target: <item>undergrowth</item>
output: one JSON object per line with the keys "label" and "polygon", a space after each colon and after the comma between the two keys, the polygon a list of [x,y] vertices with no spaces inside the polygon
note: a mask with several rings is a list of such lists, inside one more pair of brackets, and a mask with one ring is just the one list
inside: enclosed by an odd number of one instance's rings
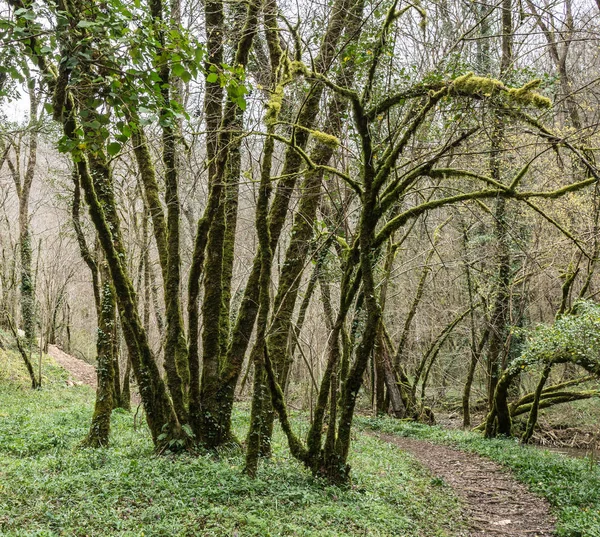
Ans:
{"label": "undergrowth", "polygon": [[[445,486],[439,487],[412,459],[395,448],[365,434],[357,434],[353,449],[351,486],[344,489],[330,486],[312,477],[289,454],[281,433],[274,438],[274,458],[261,465],[258,479],[252,480],[242,474],[243,456],[240,450],[222,451],[219,455],[183,456],[154,456],[146,426],[134,423],[133,414],[117,411],[113,412],[111,446],[106,449],[81,449],[79,444],[86,434],[92,412],[93,390],[84,386],[66,386],[64,377],[56,371],[40,391],[31,391],[23,382],[0,380],[0,534],[4,536],[60,536],[286,536],[457,536],[462,529],[458,501]],[[242,438],[248,426],[247,412],[239,412],[235,418],[235,429]],[[0,361],[7,361],[5,352]]]}
{"label": "undergrowth", "polygon": [[490,458],[512,470],[517,479],[525,483],[535,493],[547,499],[553,507],[557,518],[557,536],[562,537],[600,537],[600,466],[597,461],[567,457],[559,454],[529,446],[522,446],[512,439],[486,439],[476,433],[445,429],[385,418],[368,418],[360,417],[357,421],[361,427],[406,437],[412,437],[450,445]]}

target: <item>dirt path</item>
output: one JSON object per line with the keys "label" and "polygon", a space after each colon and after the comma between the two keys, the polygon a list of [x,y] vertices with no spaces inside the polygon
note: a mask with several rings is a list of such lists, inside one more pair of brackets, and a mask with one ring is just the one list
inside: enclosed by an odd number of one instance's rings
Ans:
{"label": "dirt path", "polygon": [[396,445],[410,453],[436,476],[452,487],[463,502],[463,510],[469,526],[469,537],[552,537],[554,522],[547,502],[529,491],[526,486],[517,482],[510,474],[497,464],[475,454],[467,453],[445,446],[408,438],[379,434],[379,438]]}
{"label": "dirt path", "polygon": [[48,355],[52,357],[58,364],[69,372],[73,378],[75,382],[91,386],[95,389],[97,386],[97,379],[95,367],[80,359],[66,353],[58,347],[54,345],[48,345]]}
{"label": "dirt path", "polygon": [[[58,347],[50,344],[48,347],[48,355],[54,359],[58,364],[70,373],[74,384],[81,384],[88,385],[95,389],[97,388],[97,374],[94,366],[76,357],[66,353]],[[138,405],[142,402],[137,390],[131,385],[131,403]]]}

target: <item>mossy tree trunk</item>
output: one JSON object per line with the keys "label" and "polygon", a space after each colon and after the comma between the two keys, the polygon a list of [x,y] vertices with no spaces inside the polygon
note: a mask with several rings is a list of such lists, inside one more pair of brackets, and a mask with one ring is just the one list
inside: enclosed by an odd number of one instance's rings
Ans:
{"label": "mossy tree trunk", "polygon": [[[281,385],[286,386],[293,359],[290,349],[290,340],[293,336],[293,314],[295,310],[302,277],[310,249],[321,193],[324,172],[320,169],[307,171],[301,189],[302,195],[291,232],[292,239],[287,249],[273,308],[274,313],[267,342],[268,351],[273,360],[274,367]],[[341,118],[348,105],[344,99],[336,95],[329,104],[328,119],[324,132],[337,137],[342,129]],[[310,156],[317,166],[327,165],[333,154],[335,147],[319,141]],[[265,419],[268,424],[264,438],[269,440],[272,433],[274,414],[268,401],[265,410]],[[351,79],[354,68],[349,66],[343,73],[341,82],[345,84]],[[332,318],[333,314],[330,310],[328,318]],[[326,286],[326,282],[321,281],[321,286]],[[354,38],[359,36],[354,32]]]}
{"label": "mossy tree trunk", "polygon": [[36,377],[31,360],[32,348],[35,343],[35,292],[34,277],[32,267],[32,253],[29,208],[31,190],[36,170],[39,129],[38,111],[40,94],[35,78],[30,76],[28,81],[29,105],[29,122],[24,134],[17,134],[15,139],[10,140],[2,154],[2,163],[6,162],[12,177],[18,200],[18,224],[19,228],[18,243],[20,266],[20,295],[19,299],[21,323],[24,333],[24,339],[19,336],[12,316],[7,311],[6,320],[14,333],[20,353],[23,358],[34,389],[41,387],[41,376]]}
{"label": "mossy tree trunk", "polygon": [[[21,324],[25,333],[25,342],[30,353],[35,341],[35,297],[34,278],[32,268],[32,253],[29,208],[31,190],[36,171],[39,124],[38,113],[40,92],[35,79],[31,77],[28,82],[29,104],[29,121],[26,137],[21,136],[10,144],[14,157],[12,159],[10,151],[6,151],[5,158],[12,176],[18,199],[19,248],[20,258],[20,296]],[[21,151],[25,148],[25,139],[27,144],[25,160]]]}
{"label": "mossy tree trunk", "polygon": [[[134,373],[139,386],[153,440],[158,450],[169,448],[176,449],[186,444],[186,438],[177,419],[158,369],[151,352],[146,333],[139,318],[136,295],[126,265],[126,254],[123,244],[110,173],[102,143],[98,144],[95,131],[83,129],[88,144],[82,144],[79,137],[82,130],[78,122],[81,106],[85,106],[86,122],[103,119],[94,107],[94,96],[89,93],[94,86],[91,82],[94,75],[90,72],[75,85],[67,87],[68,69],[65,65],[58,76],[45,57],[37,55],[35,38],[30,44],[32,58],[47,78],[50,88],[54,91],[55,117],[60,119],[66,139],[76,148],[74,152],[75,168],[86,199],[92,221],[95,227],[110,271]],[[74,11],[70,5],[60,2],[57,7],[67,15],[61,19],[59,31],[61,49],[65,56],[69,56],[75,47],[80,47],[87,30],[80,27],[77,33],[62,31],[71,22],[80,20],[83,11]],[[87,148],[93,142],[95,147],[94,153]]]}
{"label": "mossy tree trunk", "polygon": [[[495,288],[495,303],[490,319],[490,331],[487,362],[488,384],[488,406],[492,408],[495,391],[500,377],[507,364],[508,356],[508,329],[510,320],[511,282],[511,269],[510,238],[508,224],[509,217],[506,199],[501,198],[496,201],[495,218],[495,236],[497,248],[497,260],[498,264]],[[502,183],[503,167],[502,151],[505,135],[505,117],[499,113],[493,113],[492,120],[491,144],[489,165],[491,177],[497,182]],[[501,7],[502,35],[500,73],[501,78],[505,78],[513,60],[513,43],[512,0],[503,0]]]}
{"label": "mossy tree trunk", "polygon": [[527,422],[526,429],[523,434],[521,440],[522,443],[528,443],[532,436],[537,422],[540,403],[542,392],[550,374],[552,367],[552,363],[545,366],[535,391],[533,400],[531,404],[531,408]]}
{"label": "mossy tree trunk", "polygon": [[94,411],[88,435],[82,444],[89,447],[100,447],[107,446],[109,442],[111,413],[117,404],[118,396],[114,384],[119,382],[115,369],[116,347],[116,301],[108,268],[105,263],[98,263],[88,246],[80,219],[81,197],[79,178],[78,173],[73,173],[74,191],[72,206],[72,220],[81,256],[90,270],[96,310],[97,324],[96,357],[97,387]]}
{"label": "mossy tree trunk", "polygon": [[[242,169],[242,135],[244,127],[244,114],[238,110],[230,128],[233,134],[232,140],[226,150],[228,154],[225,174],[227,178],[223,192],[224,215],[225,227],[223,245],[223,256],[221,281],[222,291],[222,305],[220,321],[220,356],[225,357],[231,334],[231,299],[238,214],[239,196],[239,187]],[[229,31],[233,43],[239,43],[243,36],[249,32],[254,33],[258,30],[258,20],[256,29],[248,26],[247,14],[252,16],[252,10],[249,14],[245,3],[234,4],[230,6],[230,15],[233,20],[233,24]],[[231,65],[236,65],[237,48],[233,47],[230,61]],[[248,43],[248,47],[252,46],[255,40],[253,37]],[[263,0],[260,7],[264,9]]]}
{"label": "mossy tree trunk", "polygon": [[[268,204],[271,193],[271,171],[274,148],[274,138],[269,136],[265,142],[264,152],[256,214],[256,226],[259,242],[259,251],[261,258],[260,292],[259,294],[260,306],[257,322],[257,331],[256,342],[251,356],[254,366],[254,381],[249,434],[248,432],[245,472],[252,477],[256,476],[258,465],[259,456],[269,454],[264,451],[265,444],[270,447],[270,443],[263,438],[265,431],[264,423],[265,417],[264,406],[269,402],[264,358],[268,350],[266,339],[266,334],[270,305],[270,291],[271,266],[273,257],[270,247],[270,242],[268,219]],[[271,62],[273,71],[274,87],[274,95],[278,94],[277,85],[280,76],[279,69],[283,54],[282,48],[271,49]],[[278,108],[271,106],[267,118],[268,124],[267,128],[272,133],[278,117]]]}
{"label": "mossy tree trunk", "polygon": [[[544,368],[536,389],[533,393],[525,396],[512,404],[508,403],[510,386],[514,381],[529,364],[520,360],[513,362],[504,372],[497,385],[493,405],[484,422],[477,429],[483,429],[487,439],[498,436],[510,436],[512,432],[512,418],[525,413],[530,413],[526,431],[530,438],[537,421],[537,413],[539,408],[544,408],[558,404],[598,396],[598,391],[568,392],[563,390],[567,387],[589,380],[600,375],[600,366],[595,356],[581,356],[567,351],[542,361]],[[589,372],[592,376],[568,381],[543,390],[551,369],[555,364],[572,364],[577,365]]]}
{"label": "mossy tree trunk", "polygon": [[506,217],[506,200],[498,200],[496,207],[496,239],[499,250],[497,279],[495,292],[496,296],[492,313],[490,319],[490,332],[487,359],[488,391],[488,404],[491,409],[497,384],[505,366],[508,353],[506,347],[508,332],[510,304],[510,283],[511,279],[510,260],[508,241],[508,233]]}
{"label": "mossy tree trunk", "polygon": [[[184,330],[180,298],[180,216],[179,183],[177,148],[177,125],[169,111],[172,99],[181,100],[181,95],[177,94],[178,83],[172,75],[168,61],[157,61],[155,68],[160,79],[162,106],[160,112],[160,123],[162,127],[162,157],[165,173],[165,204],[167,209],[166,228],[160,232],[166,236],[166,246],[157,240],[157,245],[162,251],[159,256],[163,264],[166,323],[166,335],[164,351],[164,362],[168,385],[174,408],[180,422],[184,423],[188,421],[187,396],[190,380],[187,343]],[[157,58],[166,51],[165,34],[168,26],[180,24],[179,2],[172,2],[169,15],[165,16],[165,8],[161,0],[150,0],[150,10],[154,21],[158,44]],[[155,208],[154,212],[162,212],[162,208]]]}
{"label": "mossy tree trunk", "polygon": [[[198,221],[188,283],[188,337],[190,380],[190,418],[192,429],[199,438],[204,436],[205,421],[202,406],[205,396],[203,375],[207,366],[212,368],[210,378],[216,382],[219,359],[207,354],[210,349],[203,349],[205,360],[202,370],[200,366],[199,329],[200,309],[199,311],[200,279],[205,262],[207,240],[212,220],[220,209],[220,186],[217,181],[218,168],[217,157],[219,130],[222,118],[223,88],[218,80],[210,81],[211,74],[217,72],[224,59],[223,43],[224,21],[223,1],[219,0],[206,1],[204,7],[207,55],[205,66],[206,73],[205,80],[204,110],[206,129],[206,148],[208,164],[209,188],[208,204],[203,217]],[[217,445],[221,439],[218,431],[211,434],[211,445]],[[221,288],[220,272],[214,278],[211,286]],[[218,296],[212,308],[221,308],[221,302]],[[219,336],[218,328],[213,337],[218,340]],[[216,328],[213,321],[211,327]]]}
{"label": "mossy tree trunk", "polygon": [[[398,415],[399,408],[398,405],[401,401],[397,387],[394,383],[389,383],[385,380],[389,375],[387,368],[391,365],[385,338],[384,329],[385,325],[380,322],[377,344],[373,354],[374,390],[373,398],[375,403],[375,410],[377,415],[381,415],[387,413],[388,405],[392,404],[393,412],[396,417],[404,417]],[[393,265],[396,255],[397,247],[394,243],[392,235],[387,242],[382,281],[380,285],[380,289],[379,298],[381,310],[385,312],[385,307],[390,278]],[[391,386],[391,392],[388,388],[386,396],[386,386]]]}
{"label": "mossy tree trunk", "polygon": [[[298,150],[304,150],[310,138],[310,131],[316,119],[323,90],[322,84],[313,82],[296,120],[297,129],[293,133],[294,147],[289,147],[285,154],[283,167],[268,217],[271,253],[275,252],[287,214],[290,200],[304,162]],[[219,391],[219,399],[223,408],[222,417],[222,428],[230,427],[233,398],[247,349],[251,339],[258,311],[261,267],[261,258],[257,252],[245,289],[225,358],[222,379],[222,385]],[[322,41],[319,55],[315,61],[315,69],[326,72],[335,55],[335,50],[344,27],[349,0],[337,0],[332,9],[332,14]],[[267,2],[265,12],[265,26],[269,49],[280,46],[275,2]],[[275,8],[268,8],[271,3]]]}
{"label": "mossy tree trunk", "polygon": [[373,271],[373,243],[377,223],[376,214],[377,192],[374,184],[375,178],[375,171],[372,166],[372,150],[368,125],[360,109],[355,106],[354,112],[363,147],[364,165],[363,174],[363,186],[364,190],[359,235],[361,280],[366,303],[367,320],[354,363],[349,371],[343,387],[340,406],[340,414],[334,452],[324,452],[324,474],[334,482],[346,482],[349,471],[347,461],[351,439],[351,429],[356,401],[364,373],[375,344],[381,313],[377,296]]}
{"label": "mossy tree trunk", "polygon": [[[243,110],[230,98],[225,104],[216,146],[214,176],[211,180],[209,200],[205,215],[199,223],[194,255],[195,274],[190,274],[190,289],[195,290],[190,295],[190,302],[195,302],[199,291],[196,280],[199,276],[205,249],[204,272],[204,297],[202,305],[203,326],[201,335],[203,362],[199,392],[195,394],[193,428],[206,447],[214,448],[232,441],[230,407],[234,401],[220,397],[224,388],[227,393],[224,358],[221,354],[227,338],[228,324],[223,322],[224,312],[230,306],[226,302],[230,283],[223,285],[223,280],[231,277],[228,261],[233,253],[225,250],[234,248],[227,230],[227,208],[232,210],[232,200],[227,198],[227,194],[235,193],[237,189],[228,187],[239,181],[239,168],[237,161],[239,148],[235,149],[240,142],[235,136],[235,130],[241,125]],[[244,24],[236,44],[235,65],[245,68],[248,62],[250,50],[257,31],[260,0],[254,0],[247,5]],[[197,323],[197,313],[193,312],[189,322]],[[229,226],[235,226],[233,215],[229,213]]]}
{"label": "mossy tree trunk", "polygon": [[113,392],[114,391],[115,373],[114,365],[116,306],[115,296],[107,265],[101,263],[100,268],[101,299],[98,311],[98,327],[96,347],[97,371],[97,385],[95,405],[89,432],[82,444],[88,447],[98,448],[107,446],[109,442],[111,414],[116,402]]}
{"label": "mossy tree trunk", "polygon": [[271,441],[272,414],[265,360],[268,353],[267,332],[271,304],[270,284],[273,256],[269,224],[269,201],[272,192],[271,179],[275,141],[273,137],[281,108],[281,101],[284,89],[282,79],[289,77],[284,59],[285,52],[281,47],[277,31],[276,1],[268,1],[265,6],[264,17],[271,70],[269,78],[271,97],[267,105],[266,123],[267,127],[267,136],[264,146],[256,214],[256,227],[259,243],[260,268],[259,289],[259,305],[256,340],[250,358],[254,366],[254,375],[250,427],[248,432],[245,471],[250,477],[255,477],[258,469],[259,457],[271,456]]}
{"label": "mossy tree trunk", "polygon": [[[138,383],[152,437],[158,449],[169,447],[176,449],[181,444],[174,444],[170,441],[185,443],[187,439],[181,428],[174,411],[165,386],[151,352],[147,336],[138,313],[137,298],[126,268],[123,263],[126,258],[122,243],[110,178],[110,173],[100,153],[89,157],[91,173],[88,169],[87,161],[82,159],[76,163],[78,172],[92,219],[104,252],[114,286],[125,338],[134,373]],[[64,134],[70,135],[74,132],[75,124],[73,116],[67,116]]]}

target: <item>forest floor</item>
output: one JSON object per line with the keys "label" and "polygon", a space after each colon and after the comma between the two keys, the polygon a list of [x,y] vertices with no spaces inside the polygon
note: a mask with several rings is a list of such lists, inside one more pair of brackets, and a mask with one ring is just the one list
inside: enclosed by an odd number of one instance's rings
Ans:
{"label": "forest floor", "polygon": [[[474,434],[400,422],[386,418],[358,418],[352,455],[353,483],[349,490],[329,487],[312,479],[288,454],[284,438],[279,433],[274,440],[274,460],[262,464],[259,479],[253,481],[240,474],[244,456],[239,451],[223,452],[217,460],[208,456],[193,458],[153,457],[146,430],[135,423],[129,413],[114,411],[111,448],[101,452],[77,447],[88,426],[94,393],[85,385],[95,387],[94,367],[53,347],[44,390],[35,392],[16,386],[18,364],[6,374],[6,360],[0,362],[0,535],[107,535],[306,536],[361,535],[411,537],[551,537],[600,537],[600,469],[589,466],[588,461],[571,459],[536,449],[524,448],[508,440],[487,441]],[[235,426],[241,435],[247,426],[246,412],[237,413]],[[295,418],[298,429],[304,427],[301,412]]]}
{"label": "forest floor", "polygon": [[[31,391],[20,355],[8,346],[0,351],[0,536],[5,537],[113,536],[134,537],[367,537],[463,537],[467,535],[459,500],[448,486],[438,484],[414,457],[370,435],[357,432],[350,461],[353,469],[351,487],[333,487],[309,474],[290,454],[284,436],[277,430],[273,439],[273,459],[262,462],[256,480],[243,475],[244,452],[235,446],[218,452],[156,456],[146,426],[130,412],[117,409],[112,414],[110,446],[100,450],[80,446],[89,429],[95,396],[93,389],[75,378],[49,356],[42,357],[43,389]],[[242,440],[249,426],[249,409],[241,402],[234,415],[233,429]],[[307,424],[304,414],[293,412],[294,427],[300,435],[306,434]]]}
{"label": "forest floor", "polygon": [[[483,537],[491,535],[498,537],[550,537],[554,534],[553,523],[548,502],[530,492],[525,485],[519,483],[497,464],[482,457],[445,446],[411,438],[389,435],[377,435],[382,440],[392,444],[411,454],[438,479],[448,484],[462,501],[464,513],[469,530],[468,537]],[[80,359],[67,354],[57,347],[50,344],[49,354],[78,381],[96,388],[96,375],[94,367]]]}
{"label": "forest floor", "polygon": [[[548,502],[533,494],[522,484],[518,482],[499,465],[482,457],[445,446],[412,438],[403,438],[388,434],[377,436],[382,440],[392,444],[411,454],[438,479],[448,484],[462,501],[463,509],[469,529],[469,537],[484,537],[490,535],[512,537],[552,537],[554,524]],[[78,381],[95,388],[96,384],[95,368],[82,360],[63,352],[59,347],[49,345],[49,354]]]}

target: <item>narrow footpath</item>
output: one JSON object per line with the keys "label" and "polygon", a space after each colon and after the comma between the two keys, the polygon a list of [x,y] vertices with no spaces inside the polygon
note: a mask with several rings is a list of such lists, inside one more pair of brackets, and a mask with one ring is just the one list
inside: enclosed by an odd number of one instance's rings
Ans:
{"label": "narrow footpath", "polygon": [[48,347],[48,355],[62,367],[70,373],[74,381],[77,383],[88,385],[96,389],[97,385],[97,378],[96,371],[94,366],[74,356],[68,354],[55,345],[50,344]]}
{"label": "narrow footpath", "polygon": [[[73,383],[87,385],[95,389],[97,388],[97,375],[95,366],[92,365],[83,360],[65,352],[57,346],[49,344],[48,347],[48,354],[56,363],[69,372]],[[131,399],[131,403],[138,405],[142,402],[137,390],[132,385]]]}
{"label": "narrow footpath", "polygon": [[469,528],[468,537],[554,537],[554,522],[548,502],[528,490],[526,486],[516,481],[509,472],[496,463],[472,453],[468,453],[446,446],[415,439],[382,434],[376,434],[379,439],[395,444],[401,449],[411,454],[436,477],[441,478],[463,502],[463,512]]}

